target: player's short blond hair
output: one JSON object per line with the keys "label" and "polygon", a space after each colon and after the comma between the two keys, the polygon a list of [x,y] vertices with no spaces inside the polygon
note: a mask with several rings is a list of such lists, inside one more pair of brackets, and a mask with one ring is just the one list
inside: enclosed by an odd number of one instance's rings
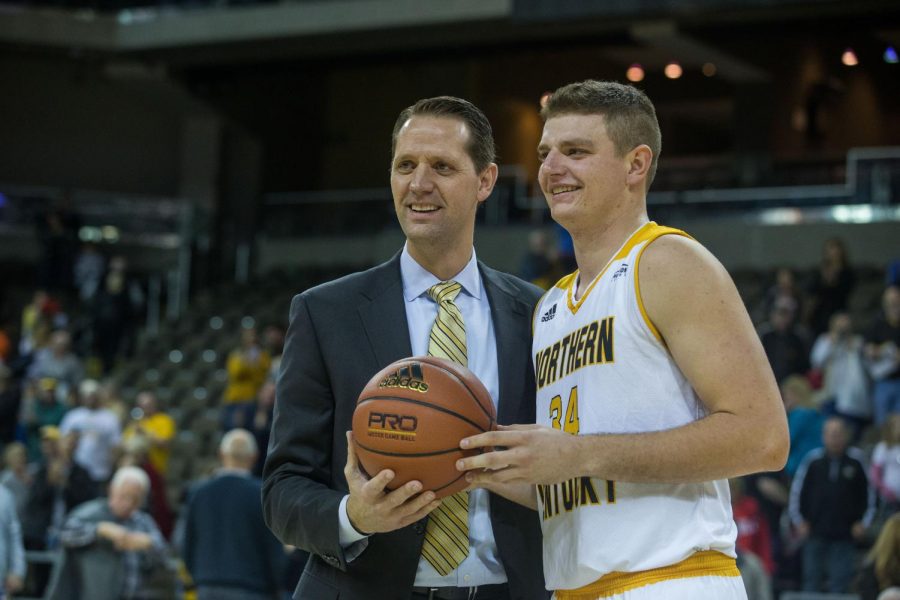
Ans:
{"label": "player's short blond hair", "polygon": [[586,80],[561,87],[552,93],[541,111],[541,115],[545,121],[553,117],[570,114],[590,115],[595,114],[604,116],[607,133],[620,157],[640,145],[647,145],[652,153],[651,165],[647,176],[647,190],[651,185],[656,173],[662,142],[662,137],[654,105],[645,93],[633,86],[610,81]]}

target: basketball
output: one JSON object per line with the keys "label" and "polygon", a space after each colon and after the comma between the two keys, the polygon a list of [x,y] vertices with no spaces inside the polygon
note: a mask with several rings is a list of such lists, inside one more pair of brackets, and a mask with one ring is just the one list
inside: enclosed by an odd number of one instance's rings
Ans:
{"label": "basketball", "polygon": [[353,438],[360,465],[367,475],[372,476],[385,469],[392,469],[396,475],[387,488],[393,490],[412,480],[421,481],[424,490],[433,490],[440,499],[465,488],[467,483],[462,472],[457,471],[455,464],[458,459],[480,453],[481,449],[462,451],[458,445],[462,438],[495,429],[495,410],[489,393],[479,379],[467,368],[451,361],[431,356],[403,358],[384,368],[369,381],[359,396],[352,423]]}

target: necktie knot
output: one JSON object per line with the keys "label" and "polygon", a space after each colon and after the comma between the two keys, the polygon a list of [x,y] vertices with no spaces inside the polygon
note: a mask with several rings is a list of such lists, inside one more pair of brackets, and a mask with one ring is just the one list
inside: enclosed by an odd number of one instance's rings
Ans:
{"label": "necktie knot", "polygon": [[462,285],[455,281],[451,280],[449,281],[441,282],[430,287],[427,292],[429,296],[438,303],[448,302],[453,302],[462,289]]}

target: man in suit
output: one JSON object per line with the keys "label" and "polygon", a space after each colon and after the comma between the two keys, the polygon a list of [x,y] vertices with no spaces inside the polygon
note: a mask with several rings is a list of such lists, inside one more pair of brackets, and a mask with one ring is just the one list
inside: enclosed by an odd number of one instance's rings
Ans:
{"label": "man in suit", "polygon": [[267,523],[281,540],[312,554],[293,597],[297,599],[421,600],[450,598],[520,600],[546,598],[541,565],[541,544],[537,514],[483,489],[471,491],[467,497],[468,547],[453,561],[439,566],[433,556],[422,557],[440,513],[450,509],[414,480],[391,492],[384,489],[394,473],[384,470],[370,479],[361,474],[347,437],[357,397],[369,379],[387,364],[406,356],[432,354],[433,324],[446,306],[434,288],[453,285],[451,304],[464,324],[463,359],[488,388],[497,407],[499,423],[534,423],[534,378],[530,355],[530,317],[541,290],[509,275],[492,270],[477,261],[473,247],[476,208],[489,197],[497,177],[491,128],[481,111],[467,101],[447,96],[422,100],[402,112],[395,125],[392,140],[391,187],[397,216],[407,240],[403,250],[386,263],[309,290],[292,299],[289,328],[280,371],[269,455],[264,468],[263,504]]}

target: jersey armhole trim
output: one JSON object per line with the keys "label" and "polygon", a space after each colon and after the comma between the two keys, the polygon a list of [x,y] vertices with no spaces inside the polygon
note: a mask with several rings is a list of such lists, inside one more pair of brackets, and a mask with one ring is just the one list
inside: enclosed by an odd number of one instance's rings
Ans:
{"label": "jersey armhole trim", "polygon": [[647,327],[654,336],[663,347],[667,347],[666,342],[656,326],[649,317],[641,295],[639,270],[640,272],[640,262],[643,254],[652,243],[664,235],[679,235],[690,239],[694,239],[688,234],[680,230],[669,228],[659,228],[656,235],[647,241],[639,251],[635,259],[634,275],[635,295],[637,304],[642,317]]}

